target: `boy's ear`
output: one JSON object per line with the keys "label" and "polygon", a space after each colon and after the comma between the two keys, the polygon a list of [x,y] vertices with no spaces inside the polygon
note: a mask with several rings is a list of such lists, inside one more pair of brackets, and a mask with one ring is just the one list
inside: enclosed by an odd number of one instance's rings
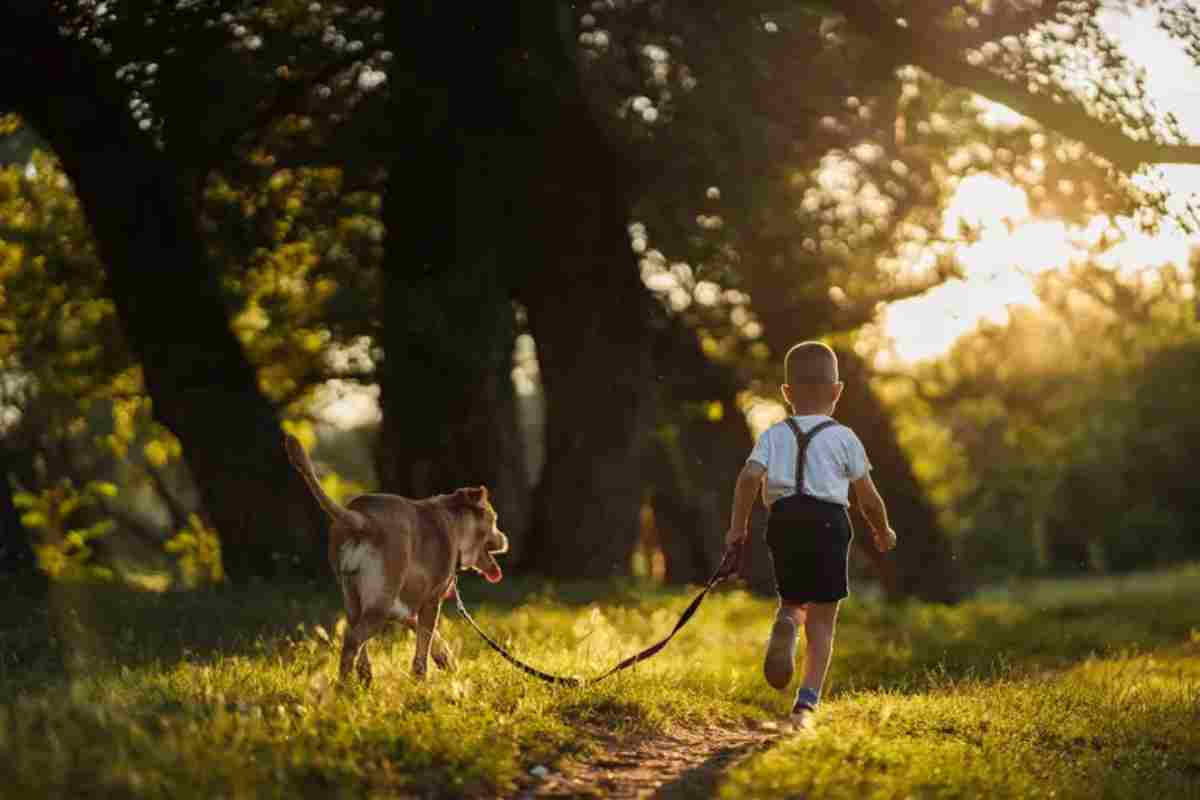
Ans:
{"label": "boy's ear", "polygon": [[780,388],[781,394],[787,404],[791,405],[792,401],[790,395],[790,385],[785,383],[786,384],[781,384]]}
{"label": "boy's ear", "polygon": [[839,400],[842,393],[844,389],[844,382],[839,381],[834,384],[833,399],[835,403]]}

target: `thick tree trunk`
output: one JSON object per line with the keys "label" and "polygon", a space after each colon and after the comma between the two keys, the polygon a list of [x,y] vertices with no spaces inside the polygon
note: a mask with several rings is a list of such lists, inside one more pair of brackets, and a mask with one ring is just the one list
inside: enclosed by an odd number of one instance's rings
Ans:
{"label": "thick tree trunk", "polygon": [[[649,299],[640,285],[622,286],[621,261],[605,263],[599,241],[590,256],[572,252],[573,277],[556,291],[550,287],[527,303],[534,335],[539,345],[540,365],[547,398],[546,463],[538,489],[529,564],[540,573],[559,579],[589,578],[628,574],[638,538],[642,487],[642,451],[654,412],[649,396],[652,379],[646,332]],[[593,257],[594,272],[579,270]],[[623,233],[623,226],[608,233],[615,237]],[[555,220],[551,226],[566,224],[566,220]]]}
{"label": "thick tree trunk", "polygon": [[526,283],[522,296],[539,352],[539,362],[546,395],[546,463],[537,493],[530,565],[545,575],[566,579],[628,574],[638,538],[642,488],[642,450],[653,419],[652,320],[660,313],[642,284],[627,232],[632,180],[577,94],[558,103],[544,128],[529,175],[530,252],[542,268]]}
{"label": "thick tree trunk", "polygon": [[[467,485],[486,485],[500,516],[500,525],[509,535],[513,558],[519,557],[529,518],[531,493],[518,426],[515,391],[512,380],[513,308],[506,291],[497,284],[494,267],[474,264],[460,271],[452,267],[438,275],[413,274],[404,235],[391,235],[384,273],[386,321],[381,342],[386,355],[380,374],[383,421],[377,462],[383,490],[419,498]],[[409,217],[406,203],[389,191],[384,210],[389,230],[402,230],[403,220]]]}
{"label": "thick tree trunk", "polygon": [[627,232],[637,175],[618,154],[584,99],[575,60],[574,8],[563,0],[543,0],[514,5],[520,41],[508,74],[521,136],[513,155],[523,169],[511,188],[520,189],[523,218],[508,254],[508,261],[530,265],[517,293],[528,312],[530,329],[537,343],[546,404],[546,462],[536,494],[528,564],[545,575],[565,579],[628,574],[639,535],[642,494],[642,451],[653,420],[652,320],[658,311],[642,282]]}
{"label": "thick tree trunk", "polygon": [[[454,7],[425,2],[388,10],[387,45],[398,57],[390,102],[396,119],[411,118],[415,100],[423,115],[405,124],[408,134],[392,163],[383,207],[386,230],[384,277],[385,322],[382,339],[385,355],[380,375],[383,418],[378,464],[383,489],[419,498],[471,484],[488,485],[516,559],[530,515],[530,488],[517,421],[516,397],[511,375],[515,324],[513,304],[497,254],[505,234],[508,163],[503,148],[508,98],[493,84],[503,33],[486,25],[482,41]],[[448,71],[443,60],[446,42],[464,39],[460,57],[468,62]]]}
{"label": "thick tree trunk", "polygon": [[276,413],[257,387],[256,375],[229,326],[216,268],[206,261],[190,201],[193,189],[182,184],[177,169],[132,121],[114,79],[77,44],[60,37],[50,20],[13,13],[0,16],[0,28],[21,46],[5,52],[9,73],[25,76],[5,90],[23,116],[54,149],[71,180],[92,229],[126,338],[140,363],[156,417],[180,439],[188,467],[201,492],[205,510],[221,536],[227,573],[234,578],[274,574],[282,568],[321,569],[324,520],[283,453]]}

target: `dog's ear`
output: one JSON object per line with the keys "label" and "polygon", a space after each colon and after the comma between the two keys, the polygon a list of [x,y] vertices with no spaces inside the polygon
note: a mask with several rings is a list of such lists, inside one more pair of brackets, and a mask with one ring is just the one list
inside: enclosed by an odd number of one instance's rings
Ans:
{"label": "dog's ear", "polygon": [[456,490],[455,495],[455,499],[463,505],[485,506],[488,500],[488,493],[486,487],[481,486],[477,487],[467,487]]}

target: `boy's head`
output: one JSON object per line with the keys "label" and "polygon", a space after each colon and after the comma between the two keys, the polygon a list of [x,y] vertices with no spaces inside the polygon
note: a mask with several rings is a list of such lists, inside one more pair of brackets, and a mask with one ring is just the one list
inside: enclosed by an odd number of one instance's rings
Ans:
{"label": "boy's head", "polygon": [[831,414],[840,397],[843,387],[839,379],[837,358],[832,349],[820,342],[808,341],[793,346],[785,356],[783,395],[795,414]]}

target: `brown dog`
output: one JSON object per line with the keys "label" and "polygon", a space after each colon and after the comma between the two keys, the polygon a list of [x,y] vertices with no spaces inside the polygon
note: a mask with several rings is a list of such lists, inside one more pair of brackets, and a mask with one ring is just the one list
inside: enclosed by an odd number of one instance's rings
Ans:
{"label": "brown dog", "polygon": [[326,494],[302,445],[294,436],[284,435],[289,458],[330,520],[329,560],[342,588],[348,622],[341,655],[340,676],[344,680],[357,663],[357,674],[368,685],[373,675],[365,644],[391,619],[398,619],[417,629],[417,642],[412,668],[415,678],[425,677],[430,651],[439,668],[453,668],[450,652],[436,630],[442,601],[452,586],[455,568],[477,570],[490,582],[499,582],[503,575],[494,555],[508,551],[507,537],[496,527],[497,517],[484,487],[458,489],[455,493],[416,500],[389,494],[363,494],[342,507]]}

